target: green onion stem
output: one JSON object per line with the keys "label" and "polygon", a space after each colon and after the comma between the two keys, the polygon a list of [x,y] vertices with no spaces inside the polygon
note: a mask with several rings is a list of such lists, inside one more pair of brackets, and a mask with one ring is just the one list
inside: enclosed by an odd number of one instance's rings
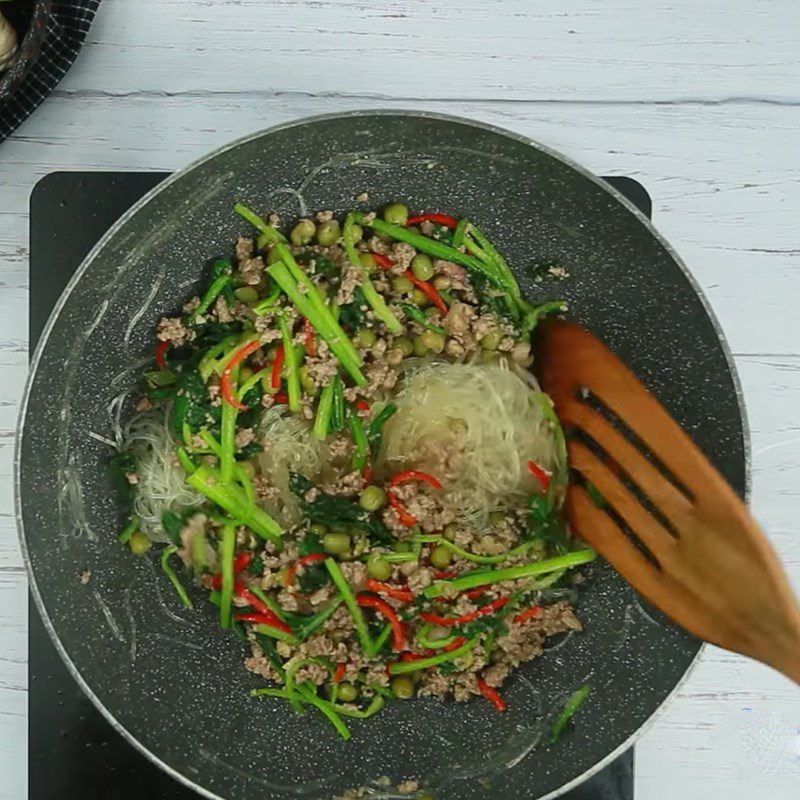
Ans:
{"label": "green onion stem", "polygon": [[350,466],[352,470],[362,470],[366,464],[367,456],[369,448],[365,430],[362,422],[359,416],[355,413],[351,411],[348,415],[348,420],[355,447]]}
{"label": "green onion stem", "polygon": [[571,568],[590,562],[596,558],[596,553],[588,548],[578,551],[572,552],[550,559],[498,570],[485,570],[468,573],[459,578],[448,581],[437,581],[422,592],[428,598],[434,598],[442,595],[447,591],[463,591],[481,586],[495,584],[503,581],[527,578]]}
{"label": "green onion stem", "polygon": [[568,699],[562,711],[554,724],[551,732],[550,743],[553,744],[557,742],[567,723],[586,699],[590,692],[590,686],[587,684],[574,691]]}
{"label": "green onion stem", "polygon": [[220,614],[220,623],[223,628],[231,627],[231,611],[234,583],[234,572],[233,567],[236,530],[233,525],[227,524],[223,526],[220,544],[220,567],[221,577]]}
{"label": "green onion stem", "polygon": [[210,376],[215,370],[218,357],[227,352],[236,345],[240,338],[236,335],[232,335],[227,337],[217,344],[208,349],[202,358],[198,367],[198,371],[204,382],[208,380]]}
{"label": "green onion stem", "polygon": [[168,562],[169,557],[178,552],[178,548],[174,545],[170,545],[162,551],[160,559],[161,568],[172,584],[182,604],[187,608],[192,609],[193,605],[184,587]]}
{"label": "green onion stem", "polygon": [[230,514],[234,518],[241,519],[246,526],[255,533],[265,539],[280,539],[282,534],[281,527],[263,509],[249,504],[245,493],[234,484],[222,484],[220,472],[204,464],[199,467],[193,474],[187,477],[187,483]]}
{"label": "green onion stem", "polygon": [[418,644],[422,647],[428,649],[441,649],[446,647],[456,640],[459,636],[455,634],[437,640],[429,638],[430,632],[434,626],[429,623],[427,623],[418,630],[416,637]]}
{"label": "green onion stem", "polygon": [[352,235],[352,230],[354,223],[354,211],[346,215],[342,233],[342,240],[345,252],[352,267],[359,272],[361,279],[361,288],[365,299],[377,318],[383,322],[391,333],[398,334],[402,331],[402,325],[387,305],[382,295],[378,293],[371,281],[368,272],[362,264],[355,247]]}
{"label": "green onion stem", "polygon": [[353,620],[358,634],[362,649],[366,653],[371,653],[374,646],[369,633],[368,628],[355,597],[338,564],[333,558],[327,558],[325,563],[333,581],[340,593]]}
{"label": "green onion stem", "polygon": [[406,315],[410,317],[418,323],[428,330],[444,335],[447,333],[445,329],[430,322],[428,317],[418,308],[408,303],[400,303],[399,305]]}
{"label": "green onion stem", "polygon": [[119,542],[124,544],[128,542],[134,532],[138,529],[140,520],[137,515],[132,515],[132,517],[119,534],[118,538]]}
{"label": "green onion stem", "polygon": [[409,662],[397,662],[390,665],[389,670],[390,674],[395,675],[426,669],[447,662],[454,661],[470,652],[478,642],[478,637],[474,637],[460,647],[452,651]]}
{"label": "green onion stem", "polygon": [[335,711],[341,715],[358,719],[366,719],[372,716],[383,708],[385,704],[384,698],[377,694],[372,700],[366,709],[355,709],[339,704],[334,704]]}
{"label": "green onion stem", "polygon": [[313,429],[313,434],[315,438],[321,441],[325,440],[329,432],[332,412],[335,386],[335,381],[331,380],[321,391]]}
{"label": "green onion stem", "polygon": [[257,624],[252,627],[254,631],[263,635],[294,645],[298,645],[299,641],[296,637],[284,631],[266,624]]}
{"label": "green onion stem", "polygon": [[231,282],[231,278],[226,275],[222,275],[212,282],[202,298],[199,305],[190,313],[189,322],[192,323],[199,316],[206,313],[225,287]]}
{"label": "green onion stem", "polygon": [[191,474],[196,470],[196,466],[189,456],[185,448],[183,447],[176,447],[176,455],[180,464],[187,474]]}
{"label": "green onion stem", "polygon": [[[237,409],[228,402],[223,400],[221,414],[221,425],[220,448],[219,456],[221,481],[225,484],[230,483],[233,477],[235,462],[235,455],[236,419],[238,415]],[[238,380],[239,366],[232,371],[231,382],[235,386]]]}
{"label": "green onion stem", "polygon": [[263,234],[267,237],[268,240],[274,242],[285,241],[285,237],[275,228],[267,224],[268,223],[241,202],[234,205],[234,211],[242,217]]}
{"label": "green onion stem", "polygon": [[292,413],[299,413],[301,409],[300,394],[299,368],[297,351],[293,343],[291,330],[283,314],[277,314],[277,320],[282,338],[284,349],[284,368],[287,385],[288,403],[289,408]]}

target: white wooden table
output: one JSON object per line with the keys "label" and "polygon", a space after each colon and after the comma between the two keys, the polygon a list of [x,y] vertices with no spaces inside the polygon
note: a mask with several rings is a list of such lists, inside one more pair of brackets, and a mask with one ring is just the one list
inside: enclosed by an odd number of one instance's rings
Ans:
{"label": "white wooden table", "polygon": [[[456,0],[428,4],[406,0],[105,0],[79,61],[54,95],[0,150],[0,702],[0,798],[25,797],[26,635],[25,577],[16,538],[12,498],[12,453],[17,407],[27,368],[27,200],[35,181],[55,169],[172,170],[241,134],[305,115],[358,108],[417,108],[458,114],[504,126],[561,150],[600,174],[627,174],[642,180],[654,198],[654,220],[687,261],[710,300],[728,336],[743,383],[752,429],[754,506],[800,590],[800,317],[800,49],[800,7],[795,0],[682,0],[643,2],[616,0]],[[637,745],[636,800],[699,800],[703,798],[795,800],[800,796],[800,690],[766,668],[710,647],[679,695]]]}

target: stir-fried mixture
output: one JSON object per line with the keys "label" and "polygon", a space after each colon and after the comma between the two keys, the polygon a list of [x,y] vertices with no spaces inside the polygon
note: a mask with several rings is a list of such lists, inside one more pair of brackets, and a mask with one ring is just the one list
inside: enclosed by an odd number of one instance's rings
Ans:
{"label": "stir-fried mixture", "polygon": [[131,502],[132,517],[120,537],[137,555],[162,542],[161,564],[183,603],[190,607],[187,578],[208,590],[222,626],[243,639],[249,652],[244,665],[267,682],[252,694],[286,698],[295,710],[314,706],[348,739],[347,718],[368,718],[390,701],[426,696],[464,701],[479,694],[503,712],[502,684],[516,666],[541,654],[547,636],[581,629],[571,604],[579,576],[569,571],[595,557],[572,542],[560,513],[567,477],[564,437],[550,403],[530,374],[530,335],[542,314],[563,310],[563,303],[528,304],[502,256],[475,224],[439,213],[410,216],[405,205],[391,204],[381,214],[350,212],[341,223],[327,210],[297,222],[286,238],[275,214],[264,220],[240,204],[235,209],[256,231],[237,240],[232,255],[211,263],[205,293],[188,300],[180,315],[159,321],[154,368],[143,375],[143,393],[112,463]]}

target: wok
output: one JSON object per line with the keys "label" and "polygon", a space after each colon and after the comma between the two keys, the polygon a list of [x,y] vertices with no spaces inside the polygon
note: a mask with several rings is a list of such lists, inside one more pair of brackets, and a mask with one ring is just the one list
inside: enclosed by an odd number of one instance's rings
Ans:
{"label": "wok", "polygon": [[[150,558],[135,558],[115,540],[125,514],[107,477],[108,448],[98,437],[111,437],[111,423],[153,347],[155,323],[199,287],[204,265],[248,228],[230,209],[238,199],[263,212],[277,208],[287,220],[307,208],[344,211],[366,190],[374,207],[398,199],[416,210],[439,210],[476,220],[504,251],[529,297],[566,297],[576,318],[608,342],[656,394],[742,495],[747,489],[747,442],[738,382],[721,332],[684,264],[642,215],[610,187],[564,157],[512,133],[450,117],[418,113],[370,112],[316,117],[255,134],[211,154],[158,186],[118,222],[93,250],[64,291],[36,351],[22,409],[16,464],[18,524],[34,596],[53,640],[79,684],[110,722],[149,758],[205,796],[237,799],[332,797],[347,789],[415,778],[435,798],[550,798],[593,773],[626,748],[676,689],[702,646],[646,605],[606,564],[596,562],[587,571],[578,609],[586,631],[553,643],[543,657],[522,667],[503,689],[510,710],[501,716],[479,699],[467,704],[427,700],[393,704],[372,720],[352,723],[352,741],[344,744],[315,713],[296,717],[283,701],[248,697],[262,681],[242,668],[243,646],[215,624],[215,609],[193,588],[194,611],[183,610]],[[547,742],[547,724],[569,693],[585,681],[593,687],[573,729],[554,747]],[[533,264],[557,262],[570,274],[564,282],[535,282]],[[83,586],[78,575],[88,568],[93,577]]]}

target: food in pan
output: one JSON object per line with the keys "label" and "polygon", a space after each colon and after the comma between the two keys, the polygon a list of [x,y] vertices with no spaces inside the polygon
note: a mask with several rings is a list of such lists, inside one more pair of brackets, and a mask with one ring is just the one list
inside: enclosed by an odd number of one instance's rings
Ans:
{"label": "food in pan", "polygon": [[161,564],[185,606],[192,605],[184,583],[192,579],[219,609],[219,625],[234,632],[247,646],[246,667],[266,681],[253,695],[286,698],[296,710],[315,706],[346,739],[348,718],[368,718],[390,701],[429,696],[464,701],[480,695],[503,712],[502,684],[517,666],[540,655],[548,637],[582,627],[573,608],[579,567],[595,556],[570,538],[560,510],[568,478],[563,434],[549,400],[530,373],[530,335],[542,315],[563,310],[562,302],[527,303],[503,257],[475,224],[436,212],[411,216],[406,206],[394,202],[379,214],[352,211],[339,222],[329,210],[298,221],[285,236],[275,215],[263,219],[240,204],[235,209],[255,230],[236,241],[230,256],[211,263],[205,290],[157,325],[155,363],[142,377],[143,392],[113,463],[130,495],[132,516],[121,537],[137,555],[159,545]]}

